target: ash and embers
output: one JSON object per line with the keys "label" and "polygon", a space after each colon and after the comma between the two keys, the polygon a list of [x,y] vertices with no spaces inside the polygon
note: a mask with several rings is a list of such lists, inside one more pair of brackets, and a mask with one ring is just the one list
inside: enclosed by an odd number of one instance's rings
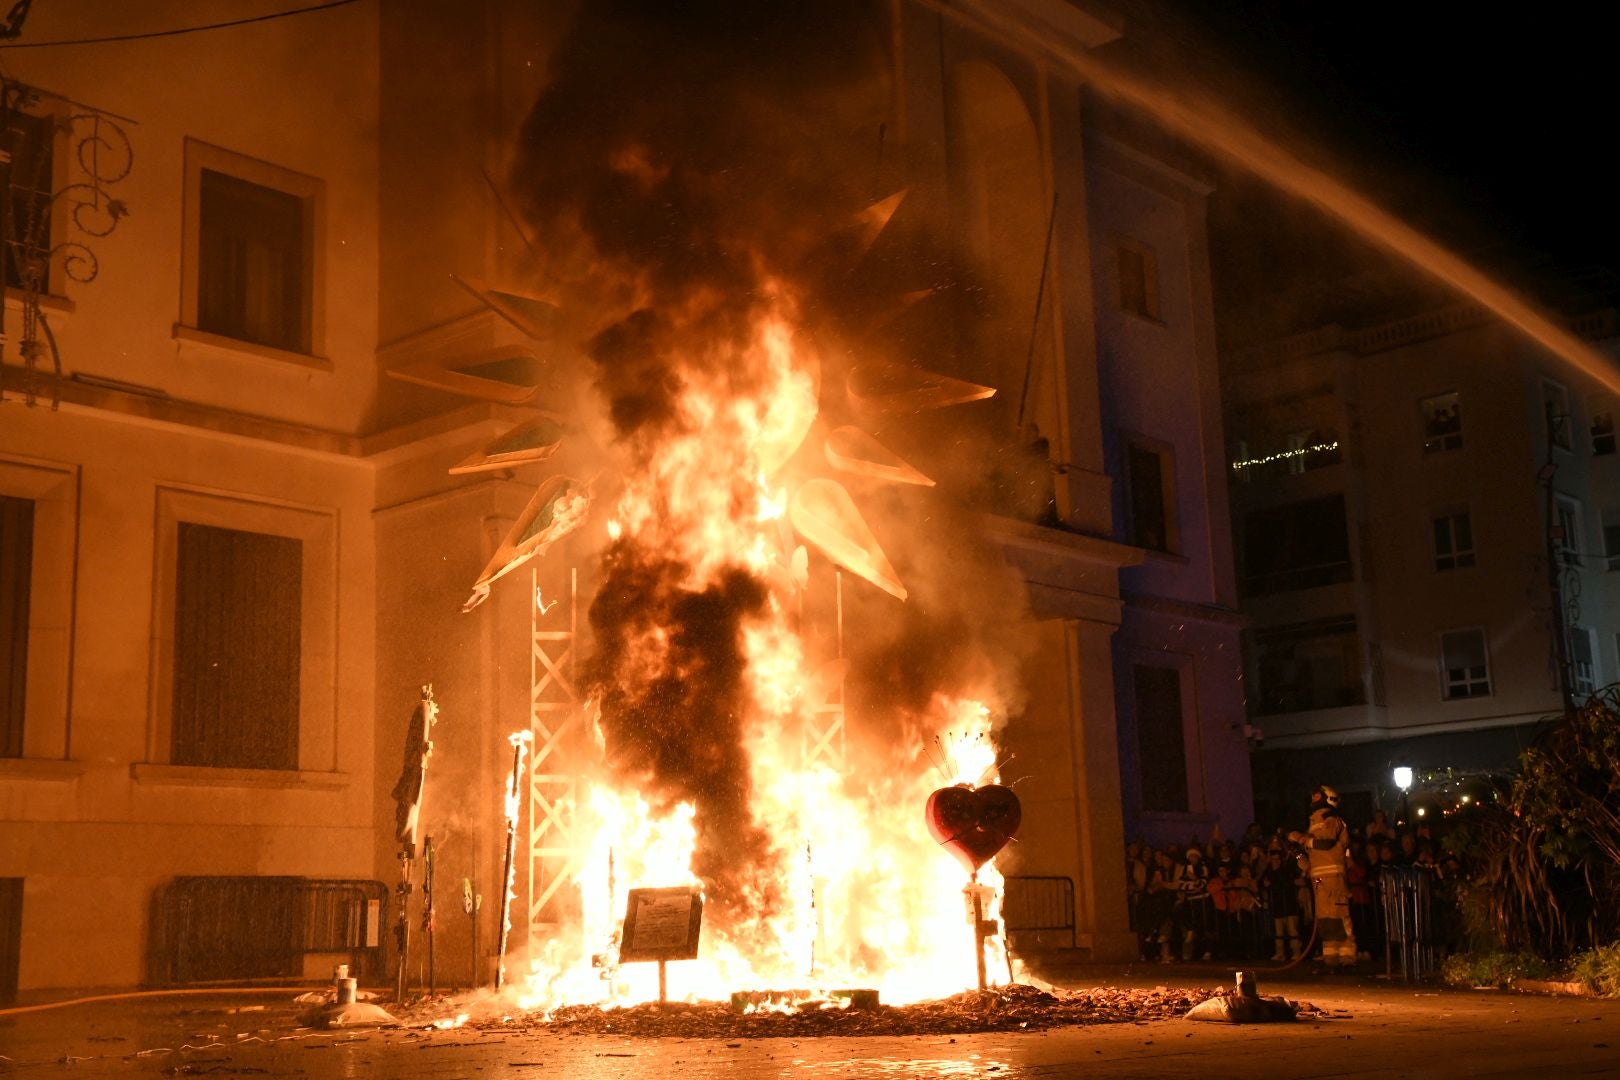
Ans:
{"label": "ash and embers", "polygon": [[[1226,994],[1224,989],[1099,987],[1068,990],[1020,983],[900,1006],[881,1005],[872,1009],[807,1007],[791,1011],[742,1013],[722,1002],[644,1004],[620,1008],[566,1006],[547,1013],[501,1015],[475,1003],[460,1028],[479,1031],[621,1036],[631,1038],[727,1039],[941,1035],[1045,1030],[1056,1027],[1148,1022],[1183,1018],[1194,1005]],[[1344,1018],[1306,1001],[1292,1002],[1302,1019]],[[430,1013],[421,1010],[400,1017],[407,1026],[423,1026]]]}

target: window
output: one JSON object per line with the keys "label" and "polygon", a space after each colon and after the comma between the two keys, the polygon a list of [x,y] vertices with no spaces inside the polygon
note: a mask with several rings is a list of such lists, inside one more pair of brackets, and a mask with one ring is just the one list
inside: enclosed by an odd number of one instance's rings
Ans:
{"label": "window", "polygon": [[53,166],[54,117],[36,115],[10,109],[5,144],[12,155],[10,206],[12,217],[12,239],[5,254],[5,284],[18,288],[27,287],[29,273],[39,275],[34,285],[41,292],[49,292],[49,253],[52,245],[51,226],[51,196],[55,186]]}
{"label": "window", "polygon": [[186,185],[181,317],[174,330],[176,339],[331,370],[321,354],[323,346],[323,290],[324,184],[321,180],[190,139],[185,142]]}
{"label": "window", "polygon": [[1138,758],[1142,808],[1147,811],[1186,812],[1189,807],[1184,724],[1180,673],[1177,669],[1157,666],[1133,665],[1133,682]]}
{"label": "window", "polygon": [[1287,437],[1287,472],[1291,475],[1302,475],[1306,470],[1307,449],[1313,444],[1314,431],[1307,430],[1291,433]]}
{"label": "window", "polygon": [[1542,385],[1544,413],[1552,445],[1565,450],[1573,450],[1573,439],[1574,419],[1571,413],[1567,388],[1551,380],[1543,379]]}
{"label": "window", "polygon": [[1157,446],[1133,439],[1126,443],[1126,488],[1129,541],[1137,546],[1164,552],[1174,551],[1176,538],[1173,494],[1174,490],[1173,459],[1167,446]]}
{"label": "window", "polygon": [[1569,630],[1569,658],[1571,670],[1571,691],[1580,696],[1589,696],[1595,691],[1597,684],[1594,643],[1591,630],[1573,625]]}
{"label": "window", "polygon": [[1242,586],[1246,595],[1257,596],[1352,581],[1353,571],[1344,496],[1333,495],[1250,511],[1243,521]]}
{"label": "window", "polygon": [[0,454],[0,758],[65,759],[73,756],[68,740],[69,689],[73,640],[71,634],[80,489],[78,468],[36,459],[9,459]]}
{"label": "window", "polygon": [[1605,512],[1603,529],[1606,569],[1610,571],[1620,571],[1620,508],[1614,508]]}
{"label": "window", "polygon": [[1251,703],[1257,715],[1283,714],[1366,704],[1361,658],[1362,649],[1355,616],[1345,615],[1256,630],[1253,638],[1258,691]]}
{"label": "window", "polygon": [[15,1003],[19,984],[24,889],[25,879],[18,877],[0,878],[0,1006]]}
{"label": "window", "polygon": [[1573,500],[1563,496],[1556,496],[1555,501],[1556,519],[1552,528],[1552,537],[1562,565],[1577,567],[1581,565],[1581,521],[1579,504]]}
{"label": "window", "polygon": [[232,338],[296,352],[308,352],[309,258],[305,199],[206,168],[201,171],[198,329]]}
{"label": "window", "polygon": [[1591,452],[1595,457],[1616,454],[1617,445],[1614,413],[1610,411],[1592,413],[1590,426]]}
{"label": "window", "polygon": [[33,568],[34,502],[28,499],[0,495],[0,758],[23,757],[31,588]]}
{"label": "window", "polygon": [[1159,291],[1155,254],[1152,248],[1135,240],[1121,239],[1116,242],[1116,261],[1120,309],[1145,318],[1158,320],[1160,316]]}
{"label": "window", "polygon": [[1491,693],[1486,641],[1483,629],[1474,628],[1445,632],[1441,637],[1442,697],[1448,700],[1487,696]]}
{"label": "window", "polygon": [[1435,517],[1433,523],[1435,570],[1442,571],[1471,567],[1476,564],[1469,511],[1465,511]]}
{"label": "window", "polygon": [[293,770],[298,768],[302,546],[301,540],[186,522],[179,523],[174,630],[174,667],[171,762],[180,765]]}
{"label": "window", "polygon": [[1455,391],[1424,399],[1421,403],[1424,441],[1423,448],[1426,454],[1458,449],[1463,446],[1459,396]]}

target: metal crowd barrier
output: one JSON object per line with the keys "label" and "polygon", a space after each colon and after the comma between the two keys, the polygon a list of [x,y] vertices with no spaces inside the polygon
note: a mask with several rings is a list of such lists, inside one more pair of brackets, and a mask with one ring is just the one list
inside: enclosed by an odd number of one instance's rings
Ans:
{"label": "metal crowd barrier", "polygon": [[302,978],[307,954],[345,954],[356,978],[374,978],[383,976],[387,887],[380,881],[307,879],[298,877],[206,877],[178,877],[155,893],[152,978],[159,985]]}
{"label": "metal crowd barrier", "polygon": [[[1370,902],[1352,905],[1351,912],[1358,950],[1377,956],[1383,952],[1387,975],[1413,981],[1434,972],[1440,962],[1445,934],[1442,905],[1433,874],[1417,868],[1385,864],[1380,867],[1376,884],[1370,883]],[[1202,953],[1210,941],[1231,960],[1263,961],[1274,957],[1276,943],[1273,913],[1265,899],[1251,913],[1221,920],[1208,902],[1180,906],[1163,918],[1178,934],[1192,930]],[[1131,909],[1131,923],[1148,959],[1154,959],[1159,929],[1143,897],[1138,896]],[[1313,915],[1310,904],[1302,899],[1298,920],[1298,943],[1302,947],[1312,936]],[[1185,942],[1173,941],[1172,950],[1179,956]]]}
{"label": "metal crowd barrier", "polygon": [[1067,933],[1070,949],[1077,945],[1074,888],[1071,878],[1059,876],[1010,876],[1006,878],[1002,910],[1002,919],[1009,936],[1016,933]]}
{"label": "metal crowd barrier", "polygon": [[1379,881],[1381,893],[1387,975],[1408,980],[1418,979],[1434,971],[1439,960],[1436,942],[1434,880],[1431,873],[1409,867],[1384,866],[1381,870]]}

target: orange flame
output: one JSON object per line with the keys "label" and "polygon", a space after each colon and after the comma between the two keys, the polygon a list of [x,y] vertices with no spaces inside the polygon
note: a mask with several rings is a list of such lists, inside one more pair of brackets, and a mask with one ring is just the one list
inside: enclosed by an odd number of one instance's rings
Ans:
{"label": "orange flame", "polygon": [[[976,984],[972,926],[963,906],[964,874],[954,859],[930,840],[922,816],[927,797],[941,783],[996,781],[995,715],[983,701],[936,696],[912,744],[880,759],[858,756],[841,763],[803,750],[821,717],[808,687],[819,660],[808,656],[796,614],[803,556],[785,520],[793,471],[786,468],[816,422],[819,362],[812,345],[794,335],[791,302],[776,297],[767,306],[749,345],[721,375],[692,374],[680,394],[681,430],[651,449],[643,466],[627,477],[606,531],[678,559],[695,590],[740,567],[771,590],[764,611],[741,631],[748,705],[743,731],[752,788],[750,812],[772,846],[780,901],[763,934],[735,940],[722,917],[706,920],[698,960],[669,966],[670,995],[691,1000],[724,997],[732,991],[875,987],[889,1003],[935,997]],[[618,964],[618,940],[630,888],[704,884],[692,872],[701,822],[691,801],[662,810],[620,781],[600,777],[584,783],[570,811],[576,847],[573,878],[582,902],[577,934],[553,935],[531,954],[529,975],[514,991],[518,1005],[535,1010],[588,1002],[620,1005],[656,999],[659,981],[653,964]],[[672,642],[662,627],[635,640],[629,678],[662,671]],[[978,878],[992,892],[986,918],[998,919],[1001,875],[988,864]],[[594,704],[588,722],[599,752],[606,746]],[[927,746],[937,740],[949,767],[929,762]],[[990,958],[990,973],[1007,972],[1004,952]]]}

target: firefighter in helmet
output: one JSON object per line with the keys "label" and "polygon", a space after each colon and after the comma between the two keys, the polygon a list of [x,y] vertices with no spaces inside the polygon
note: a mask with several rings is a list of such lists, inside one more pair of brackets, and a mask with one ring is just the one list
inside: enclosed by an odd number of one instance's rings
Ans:
{"label": "firefighter in helmet", "polygon": [[1291,834],[1291,839],[1305,850],[1300,860],[1311,882],[1314,905],[1316,936],[1321,944],[1324,963],[1330,968],[1348,968],[1354,965],[1357,953],[1349,909],[1349,892],[1346,876],[1349,830],[1339,813],[1337,791],[1324,785],[1312,791],[1310,823],[1306,832]]}

